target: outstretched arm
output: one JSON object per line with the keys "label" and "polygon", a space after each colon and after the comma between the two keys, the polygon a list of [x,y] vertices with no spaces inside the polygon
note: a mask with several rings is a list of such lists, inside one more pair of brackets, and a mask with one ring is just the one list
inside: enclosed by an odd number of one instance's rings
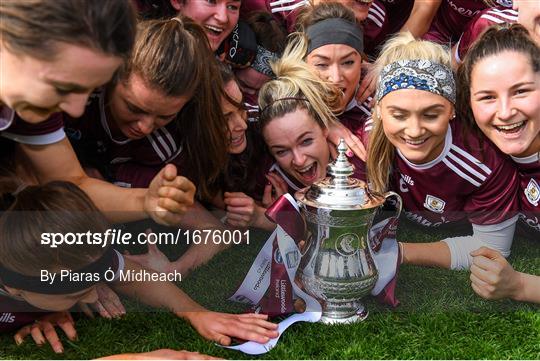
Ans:
{"label": "outstretched arm", "polygon": [[509,298],[520,301],[540,303],[540,276],[528,274],[516,271],[512,267],[501,253],[495,250],[486,247],[482,247],[470,253],[473,258],[470,277],[473,290],[480,296],[487,299],[498,299]]}
{"label": "outstretched arm", "polygon": [[124,188],[93,178],[88,177],[83,170],[68,140],[65,138],[58,142],[46,145],[39,145],[19,144],[20,148],[29,161],[36,176],[40,183],[56,180],[63,180],[73,182],[86,192],[99,209],[106,215],[111,222],[125,222],[143,219],[150,216],[160,224],[177,224],[189,205],[193,203],[195,187],[187,178],[177,176],[175,167],[170,165],[163,169],[154,179],[149,189],[134,189]]}

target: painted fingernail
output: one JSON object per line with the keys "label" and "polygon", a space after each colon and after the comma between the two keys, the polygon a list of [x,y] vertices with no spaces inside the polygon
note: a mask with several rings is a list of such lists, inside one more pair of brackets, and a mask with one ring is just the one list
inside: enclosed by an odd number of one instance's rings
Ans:
{"label": "painted fingernail", "polygon": [[354,154],[351,150],[347,150],[346,154],[348,157],[352,157]]}

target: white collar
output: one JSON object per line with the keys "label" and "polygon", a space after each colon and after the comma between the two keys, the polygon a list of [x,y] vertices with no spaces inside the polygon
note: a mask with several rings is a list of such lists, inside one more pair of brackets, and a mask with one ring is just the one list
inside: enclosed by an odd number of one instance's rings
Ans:
{"label": "white collar", "polygon": [[426,163],[420,164],[416,164],[411,162],[396,148],[398,154],[403,161],[407,163],[407,165],[414,169],[423,170],[428,169],[432,167],[442,161],[446,156],[449,151],[452,144],[452,138],[453,140],[452,134],[451,127],[449,124],[447,131],[444,142],[445,142],[444,147],[440,155],[439,155],[433,160]]}

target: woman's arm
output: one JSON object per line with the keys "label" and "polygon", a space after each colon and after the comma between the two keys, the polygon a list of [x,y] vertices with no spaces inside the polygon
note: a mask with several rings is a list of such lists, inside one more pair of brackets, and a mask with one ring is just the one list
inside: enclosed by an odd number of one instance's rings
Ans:
{"label": "woman's arm", "polygon": [[516,271],[512,267],[501,253],[488,247],[482,247],[470,253],[473,258],[470,277],[473,290],[480,296],[487,299],[498,299],[509,298],[520,301],[540,303],[540,276],[528,274]]}
{"label": "woman's arm", "polygon": [[472,225],[473,230],[473,234],[469,236],[455,237],[448,238],[438,242],[426,243],[402,243],[404,263],[426,266],[431,266],[454,269],[469,269],[472,263],[472,259],[471,252],[479,248],[484,246],[496,249],[506,257],[510,254],[510,249],[518,216],[514,217],[495,225]]}
{"label": "woman's arm", "polygon": [[[244,314],[238,315],[215,312],[210,311],[198,304],[171,282],[157,281],[129,282],[119,281],[111,284],[117,291],[127,296],[134,297],[151,306],[164,308],[172,312],[179,317],[184,318],[204,337],[224,345],[230,344],[232,337],[255,341],[261,343],[266,343],[270,338],[277,337],[277,325],[266,321],[267,316],[259,314]],[[144,271],[140,266],[126,258],[124,272],[130,271],[135,273]]]}
{"label": "woman's arm", "polygon": [[443,0],[415,0],[413,8],[406,23],[402,27],[401,31],[410,31],[415,38],[420,38],[428,31],[442,1]]}
{"label": "woman's arm", "polygon": [[163,224],[178,224],[182,216],[193,202],[195,187],[187,178],[177,176],[175,166],[169,166],[161,171],[154,179],[148,189],[136,189],[124,188],[93,178],[88,177],[83,170],[68,140],[65,138],[58,142],[46,145],[38,145],[20,144],[19,146],[23,154],[28,160],[39,182],[43,183],[54,180],[64,180],[73,182],[86,192],[99,209],[106,215],[111,222],[127,222],[142,219],[150,216],[157,222]]}

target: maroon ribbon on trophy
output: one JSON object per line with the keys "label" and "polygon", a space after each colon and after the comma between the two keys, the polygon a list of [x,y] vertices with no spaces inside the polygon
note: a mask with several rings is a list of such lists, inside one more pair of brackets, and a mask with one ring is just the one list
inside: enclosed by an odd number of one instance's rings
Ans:
{"label": "maroon ribbon on trophy", "polygon": [[[294,295],[291,281],[288,276],[284,262],[287,261],[280,253],[277,240],[277,235],[275,235],[272,245],[272,260],[269,290],[260,303],[262,312],[272,317],[287,314],[293,312]],[[299,212],[287,197],[282,196],[275,201],[267,210],[265,214],[269,220],[281,226],[286,233],[298,244],[303,238],[305,230],[305,223]]]}
{"label": "maroon ribbon on trophy", "polygon": [[287,233],[297,243],[303,240],[306,228],[305,222],[297,208],[291,203],[287,197],[281,196],[268,208],[265,214],[269,220],[281,226]]}
{"label": "maroon ribbon on trophy", "polygon": [[272,243],[272,257],[270,279],[270,284],[267,292],[259,304],[261,313],[267,314],[271,317],[279,316],[293,312],[293,293],[291,281],[289,279],[279,248],[276,235]]}
{"label": "maroon ribbon on trophy", "polygon": [[[278,330],[279,336],[269,341],[265,344],[261,344],[251,341],[236,345],[226,347],[254,355],[267,352],[276,345],[281,334],[291,325],[297,322],[317,322],[321,316],[321,306],[317,300],[307,294],[293,282],[300,259],[300,252],[297,246],[298,242],[302,240],[305,229],[305,224],[293,198],[288,193],[278,199],[267,211],[267,217],[278,224],[275,230],[267,240],[256,258],[243,282],[230,300],[248,303],[255,306],[251,309],[272,316],[279,316]],[[305,311],[301,313],[294,313],[293,300],[294,296],[302,299],[305,304]]]}

